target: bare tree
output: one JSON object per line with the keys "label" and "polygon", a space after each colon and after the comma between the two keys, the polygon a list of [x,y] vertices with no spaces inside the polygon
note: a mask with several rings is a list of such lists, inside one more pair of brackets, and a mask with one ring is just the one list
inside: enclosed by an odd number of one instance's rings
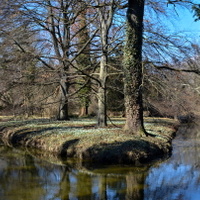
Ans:
{"label": "bare tree", "polygon": [[[113,19],[115,6],[114,4],[114,0],[111,0],[106,6],[107,1],[101,2],[103,1],[95,0],[97,8],[99,19],[100,38],[101,40],[101,50],[100,67],[99,74],[98,103],[98,126],[101,127],[107,126],[107,117],[106,110],[107,112],[106,103],[106,86],[107,78],[108,50],[109,42],[108,44],[109,31],[112,25],[112,21]],[[103,6],[99,6],[103,4],[105,5]]]}
{"label": "bare tree", "polygon": [[[37,46],[41,49],[39,54],[32,55],[40,61],[44,68],[56,74],[56,78],[53,83],[59,85],[59,105],[58,114],[57,118],[61,120],[69,120],[69,99],[72,95],[70,89],[70,88],[74,83],[71,82],[78,76],[74,73],[81,73],[84,71],[75,65],[75,61],[78,55],[81,54],[88,45],[91,39],[90,38],[78,49],[76,48],[77,44],[77,35],[80,30],[75,31],[75,27],[78,22],[79,17],[86,8],[86,5],[83,1],[81,7],[78,0],[64,1],[51,0],[41,1],[24,1],[18,0],[15,4],[19,6],[20,8],[19,16],[25,18],[28,23],[32,25],[32,30],[36,32],[38,36]],[[9,3],[13,6],[14,3],[9,1]],[[91,38],[93,38],[93,34],[91,34]]]}

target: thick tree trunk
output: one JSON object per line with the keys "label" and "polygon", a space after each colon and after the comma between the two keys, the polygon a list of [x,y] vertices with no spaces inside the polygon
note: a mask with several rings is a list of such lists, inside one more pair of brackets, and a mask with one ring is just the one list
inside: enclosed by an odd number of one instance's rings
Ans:
{"label": "thick tree trunk", "polygon": [[[68,99],[69,85],[69,81],[66,74],[69,70],[69,63],[66,61],[69,59],[70,37],[70,28],[71,24],[67,22],[69,22],[68,7],[69,7],[68,3],[62,0],[60,3],[61,8],[62,12],[62,20],[57,24],[57,18],[50,0],[48,0],[49,17],[50,23],[49,22],[51,37],[52,35],[52,40],[56,57],[57,57],[59,62],[59,66],[58,73],[60,77],[60,99],[59,110],[58,114],[57,119],[62,120],[69,120],[68,111]],[[61,41],[60,36],[63,36]],[[60,25],[61,25],[62,28],[60,30]],[[60,22],[62,22],[61,24],[59,25]],[[62,41],[62,45],[60,42]]]}
{"label": "thick tree trunk", "polygon": [[124,87],[125,101],[126,123],[124,129],[127,133],[136,135],[141,136],[145,135],[145,131],[143,123],[143,113],[142,90],[142,81],[143,77],[142,66],[142,44],[143,26],[144,4],[144,0],[129,0],[129,6],[127,12],[127,22],[126,41],[124,53]]}

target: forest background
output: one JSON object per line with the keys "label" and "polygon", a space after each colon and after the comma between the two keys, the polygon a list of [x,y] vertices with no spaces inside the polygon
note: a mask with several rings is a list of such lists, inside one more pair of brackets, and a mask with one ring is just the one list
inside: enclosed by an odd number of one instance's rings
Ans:
{"label": "forest background", "polygon": [[[63,120],[68,120],[73,117],[80,117],[97,116],[97,123],[99,127],[106,126],[108,118],[115,116],[125,116],[124,91],[124,76],[123,61],[125,41],[127,1],[119,0],[44,0],[19,0],[15,1],[3,0],[0,3],[0,84],[0,115],[11,115],[17,118],[26,118],[33,116]],[[145,6],[144,19],[142,59],[142,68],[143,78],[142,82],[143,104],[144,116],[155,116],[176,118],[180,116],[193,116],[200,115],[199,99],[200,91],[199,43],[198,34],[179,31],[175,31],[180,12],[190,13],[198,17],[198,6],[195,1],[169,1],[147,0]],[[186,21],[186,27],[190,28]]]}

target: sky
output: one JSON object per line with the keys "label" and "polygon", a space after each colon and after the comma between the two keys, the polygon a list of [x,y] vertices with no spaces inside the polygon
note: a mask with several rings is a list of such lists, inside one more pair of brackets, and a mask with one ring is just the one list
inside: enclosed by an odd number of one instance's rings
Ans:
{"label": "sky", "polygon": [[181,32],[181,33],[187,37],[192,39],[193,41],[198,43],[200,46],[200,21],[195,22],[194,12],[192,12],[186,9],[178,9],[177,12],[177,17],[174,22],[174,25],[176,25],[172,27],[172,31],[179,33]]}

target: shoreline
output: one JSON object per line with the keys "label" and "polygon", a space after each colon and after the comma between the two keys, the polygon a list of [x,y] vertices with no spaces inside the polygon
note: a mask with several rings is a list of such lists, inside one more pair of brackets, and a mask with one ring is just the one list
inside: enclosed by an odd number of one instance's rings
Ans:
{"label": "shoreline", "polygon": [[[107,128],[102,128],[96,129],[93,121],[89,120],[61,121],[39,120],[14,121],[0,122],[0,140],[6,145],[12,147],[30,148],[42,151],[46,153],[53,154],[63,159],[72,158],[78,159],[82,162],[86,161],[97,164],[128,164],[137,165],[149,163],[159,159],[170,157],[172,150],[172,141],[175,136],[178,126],[177,122],[171,119],[163,118],[156,119],[154,118],[148,118],[145,123],[145,127],[147,131],[155,135],[155,137],[136,137],[123,133],[122,129],[110,126]],[[121,121],[116,121],[117,126],[122,126]]]}

